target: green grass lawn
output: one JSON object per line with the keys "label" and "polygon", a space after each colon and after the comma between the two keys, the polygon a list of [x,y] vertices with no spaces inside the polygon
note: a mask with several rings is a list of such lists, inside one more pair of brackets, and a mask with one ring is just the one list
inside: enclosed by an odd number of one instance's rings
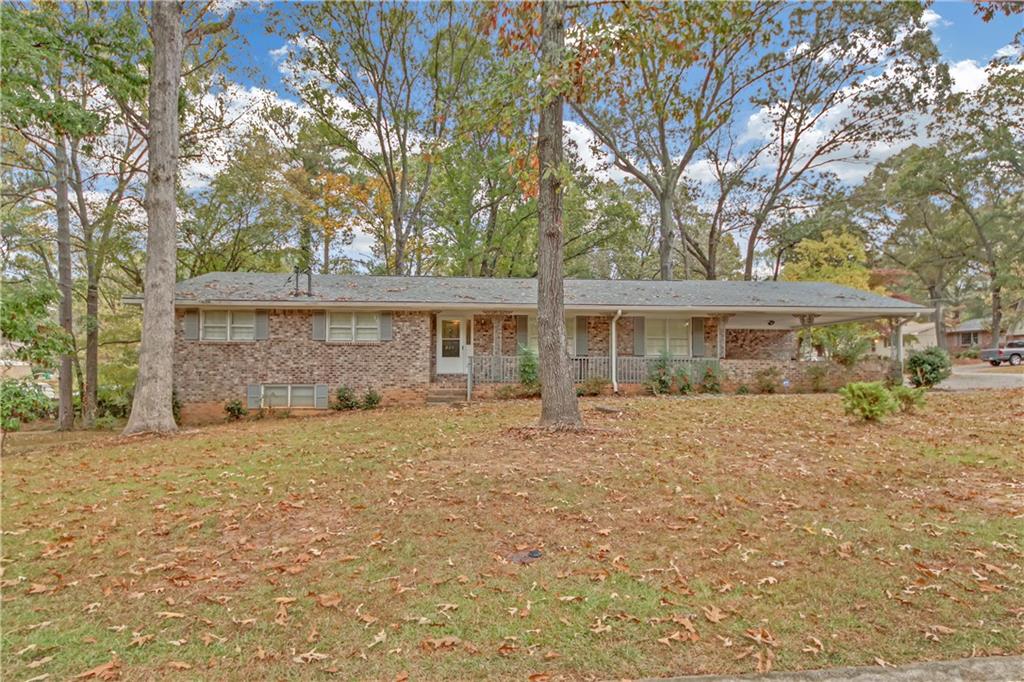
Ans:
{"label": "green grass lawn", "polygon": [[[107,434],[78,434],[66,440],[29,432],[9,436],[2,465],[2,664],[5,679],[66,678],[90,671],[128,679],[299,679],[315,677],[410,679],[587,679],[838,666],[1024,652],[1024,404],[1014,392],[932,393],[927,408],[874,425],[851,424],[834,395],[608,399],[583,402],[588,429],[580,433],[547,433],[530,428],[540,405],[530,401],[479,403],[462,409],[410,407],[310,418],[275,419],[190,430],[173,437],[125,439]],[[509,553],[536,547],[544,556],[527,566],[505,562]],[[625,407],[622,416],[593,411],[600,401]]]}

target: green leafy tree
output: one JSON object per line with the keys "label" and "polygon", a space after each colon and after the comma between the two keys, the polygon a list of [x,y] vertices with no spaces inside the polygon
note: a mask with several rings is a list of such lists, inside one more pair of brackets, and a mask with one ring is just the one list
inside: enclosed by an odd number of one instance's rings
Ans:
{"label": "green leafy tree", "polygon": [[26,282],[4,282],[4,294],[0,301],[0,333],[12,347],[14,356],[35,366],[52,367],[61,356],[70,353],[72,348],[72,339],[63,328],[52,324],[52,308],[59,298],[59,292],[47,281],[41,280],[33,284]]}

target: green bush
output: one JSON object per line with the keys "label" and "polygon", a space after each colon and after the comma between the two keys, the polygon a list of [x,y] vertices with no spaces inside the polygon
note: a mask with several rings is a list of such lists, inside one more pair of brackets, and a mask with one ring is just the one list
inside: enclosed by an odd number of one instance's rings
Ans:
{"label": "green bush", "polygon": [[736,395],[747,395],[751,393],[750,389],[744,384],[740,384],[736,390]]}
{"label": "green bush", "polygon": [[912,352],[907,360],[907,367],[911,383],[916,387],[932,387],[950,376],[952,371],[952,365],[948,352],[938,347],[931,347],[926,349]]}
{"label": "green bush", "polygon": [[972,347],[959,353],[958,352],[958,357],[964,359],[978,359],[980,355],[980,349],[977,347]]}
{"label": "green bush", "polygon": [[382,399],[381,394],[374,389],[370,388],[365,393],[362,399],[361,408],[367,410],[376,408],[381,403]]}
{"label": "green bush", "polygon": [[352,389],[344,385],[340,385],[336,391],[335,400],[331,403],[331,407],[336,410],[353,410],[360,407],[360,402]]}
{"label": "green bush", "polygon": [[651,363],[648,375],[647,385],[653,395],[658,395],[670,393],[672,386],[672,378],[671,357],[667,351],[664,351]]}
{"label": "green bush", "polygon": [[776,391],[781,378],[780,370],[776,367],[769,367],[758,371],[755,375],[755,380],[758,391],[764,394],[774,394]]}
{"label": "green bush", "polygon": [[133,399],[133,392],[131,388],[120,386],[106,386],[101,384],[97,390],[97,417],[126,418],[130,415]]}
{"label": "green bush", "polygon": [[675,374],[675,385],[677,392],[681,395],[687,395],[693,392],[694,388],[692,382],[689,368],[684,366],[679,368]]}
{"label": "green bush", "polygon": [[899,409],[899,404],[883,383],[879,382],[858,382],[850,383],[839,390],[846,414],[853,415],[865,421],[879,421],[886,416],[895,412]]}
{"label": "green bush", "polygon": [[0,382],[0,426],[6,431],[18,431],[22,424],[50,416],[53,409],[53,401],[47,397],[40,387],[31,382],[8,379]]}
{"label": "green bush", "polygon": [[172,415],[176,425],[181,425],[181,416],[182,404],[178,395],[176,388],[172,388],[172,395],[171,399],[172,403]]}
{"label": "green bush", "polygon": [[721,379],[718,371],[714,366],[710,365],[705,368],[705,370],[700,384],[700,388],[703,393],[712,393],[716,394],[721,392]]}
{"label": "green bush", "polygon": [[537,353],[532,349],[525,346],[520,346],[519,351],[519,364],[518,371],[520,384],[526,387],[540,387],[539,368],[539,362]]}
{"label": "green bush", "polygon": [[829,368],[828,363],[815,363],[808,366],[805,371],[807,379],[813,392],[824,392],[828,390]]}
{"label": "green bush", "polygon": [[891,394],[897,402],[901,412],[912,412],[919,407],[923,407],[926,401],[924,388],[913,388],[900,385],[889,388]]}
{"label": "green bush", "polygon": [[602,395],[606,386],[610,384],[609,379],[602,377],[591,377],[577,386],[576,390],[577,396],[597,396]]}
{"label": "green bush", "polygon": [[834,333],[827,337],[826,348],[830,357],[839,364],[847,368],[852,367],[866,355],[872,346],[870,340],[863,336],[858,326],[854,325],[850,327],[840,326],[834,327]]}
{"label": "green bush", "polygon": [[236,421],[240,419],[248,414],[248,410],[240,399],[234,399],[227,402],[224,407],[224,410],[229,420]]}

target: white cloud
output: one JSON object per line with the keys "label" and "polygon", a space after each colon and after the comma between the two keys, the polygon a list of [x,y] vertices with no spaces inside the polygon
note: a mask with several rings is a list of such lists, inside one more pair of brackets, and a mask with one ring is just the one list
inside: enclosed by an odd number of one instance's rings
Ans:
{"label": "white cloud", "polygon": [[949,65],[950,75],[953,81],[952,89],[953,93],[972,92],[978,90],[987,83],[988,77],[984,67],[980,66],[975,60],[967,59]]}
{"label": "white cloud", "polygon": [[952,22],[943,18],[941,15],[931,8],[926,8],[923,12],[921,18],[926,27],[930,29],[938,25],[945,27],[952,26]]}
{"label": "white cloud", "polygon": [[1020,45],[1011,43],[999,48],[993,55],[994,58],[1011,58],[1021,56],[1023,50]]}

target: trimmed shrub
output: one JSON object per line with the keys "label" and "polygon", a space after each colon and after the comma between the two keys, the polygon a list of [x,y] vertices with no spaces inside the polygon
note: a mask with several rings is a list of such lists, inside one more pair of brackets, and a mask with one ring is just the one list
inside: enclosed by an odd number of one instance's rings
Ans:
{"label": "trimmed shrub", "polygon": [[952,372],[952,365],[948,352],[938,347],[931,347],[926,349],[912,352],[908,358],[907,365],[911,383],[916,387],[932,387],[950,376]]}
{"label": "trimmed shrub", "polygon": [[248,410],[240,399],[234,399],[227,402],[223,407],[229,421],[237,421],[248,414]]}
{"label": "trimmed shrub", "polygon": [[540,396],[541,390],[540,385],[532,386],[527,386],[520,384],[506,384],[495,389],[494,396],[499,399],[505,400],[514,399],[535,398]]}
{"label": "trimmed shrub", "polygon": [[751,393],[750,389],[744,384],[740,384],[736,390],[736,395],[747,395]]}
{"label": "trimmed shrub", "polygon": [[854,366],[867,354],[871,347],[870,340],[861,335],[859,328],[854,328],[837,327],[834,335],[829,338],[826,345],[830,357],[836,362],[844,367],[849,368]]}
{"label": "trimmed shrub", "polygon": [[176,425],[181,426],[181,416],[182,404],[178,395],[176,388],[172,388],[171,406],[172,410],[172,415]]}
{"label": "trimmed shrub", "polygon": [[829,387],[828,381],[829,375],[829,368],[827,363],[816,363],[806,367],[805,374],[813,392],[826,392]]}
{"label": "trimmed shrub", "polygon": [[913,412],[916,408],[924,406],[926,401],[924,388],[913,388],[900,385],[889,388],[891,394],[898,404],[900,411],[906,413]]}
{"label": "trimmed shrub", "polygon": [[881,381],[876,382],[858,382],[850,383],[839,390],[846,414],[855,416],[864,421],[878,421],[895,412],[899,409],[899,403]]}
{"label": "trimmed shrub", "polygon": [[780,370],[775,367],[769,367],[758,371],[755,375],[755,380],[758,391],[763,394],[773,394],[776,392],[781,376]]}
{"label": "trimmed shrub", "polygon": [[539,361],[537,352],[525,346],[520,346],[519,351],[519,364],[518,371],[520,384],[526,387],[540,387],[539,368]]}
{"label": "trimmed shrub", "polygon": [[703,377],[700,384],[700,390],[704,393],[711,393],[716,394],[721,392],[721,379],[719,373],[714,366],[708,366],[705,370]]}
{"label": "trimmed shrub", "polygon": [[593,377],[583,381],[576,389],[577,396],[600,396],[604,391],[605,387],[609,385],[610,381],[603,377]]}
{"label": "trimmed shrub", "polygon": [[331,407],[336,410],[353,410],[360,407],[360,402],[352,389],[344,385],[340,385],[336,391],[335,400],[331,403]]}
{"label": "trimmed shrub", "polygon": [[361,408],[367,410],[376,408],[381,403],[382,399],[381,394],[374,389],[371,388],[366,391],[362,399]]}
{"label": "trimmed shrub", "polygon": [[675,377],[675,384],[677,392],[681,395],[688,395],[694,391],[689,368],[684,366],[679,368],[676,372]]}
{"label": "trimmed shrub", "polygon": [[647,385],[653,395],[658,395],[671,393],[672,383],[671,357],[667,351],[663,351],[651,364],[648,376]]}
{"label": "trimmed shrub", "polygon": [[0,383],[0,426],[6,431],[18,431],[22,424],[50,416],[53,408],[53,402],[45,394],[39,386],[30,382],[8,379]]}

